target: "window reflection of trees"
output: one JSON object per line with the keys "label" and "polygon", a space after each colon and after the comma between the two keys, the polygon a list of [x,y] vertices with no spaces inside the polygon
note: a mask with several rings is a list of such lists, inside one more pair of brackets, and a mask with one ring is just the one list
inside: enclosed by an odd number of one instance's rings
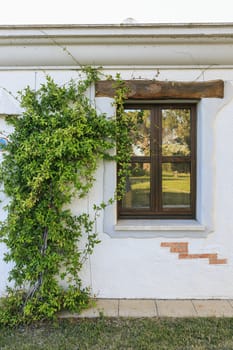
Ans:
{"label": "window reflection of trees", "polygon": [[135,156],[148,156],[150,153],[150,110],[133,110],[127,109],[129,110],[125,110],[125,111],[130,118],[134,121],[135,129],[131,131],[133,134],[134,139],[134,143],[132,145],[132,155]]}
{"label": "window reflection of trees", "polygon": [[164,156],[175,155],[179,155],[186,156],[190,155],[190,109],[163,109],[162,112],[162,153]]}

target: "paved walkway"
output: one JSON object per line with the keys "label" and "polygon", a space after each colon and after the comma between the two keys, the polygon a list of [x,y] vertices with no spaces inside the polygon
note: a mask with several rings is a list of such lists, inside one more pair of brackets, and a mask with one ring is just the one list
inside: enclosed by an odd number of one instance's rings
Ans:
{"label": "paved walkway", "polygon": [[72,314],[64,311],[60,316],[62,318],[93,318],[102,316],[111,317],[185,317],[233,317],[233,300],[176,300],[140,299],[98,299],[95,303],[95,307],[85,310],[80,314]]}

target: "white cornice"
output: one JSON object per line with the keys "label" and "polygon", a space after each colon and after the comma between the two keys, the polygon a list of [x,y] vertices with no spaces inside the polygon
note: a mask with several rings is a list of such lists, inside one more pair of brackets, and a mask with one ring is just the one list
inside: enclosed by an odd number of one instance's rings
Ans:
{"label": "white cornice", "polygon": [[0,26],[0,66],[4,67],[40,67],[69,66],[89,64],[93,65],[110,66],[140,65],[144,66],[151,65],[189,65],[195,66],[204,65],[233,65],[233,23],[225,23],[205,24],[141,24],[97,25],[49,25],[17,26]]}
{"label": "white cornice", "polygon": [[61,41],[74,43],[93,42],[108,42],[112,39],[114,42],[125,41],[131,42],[132,38],[136,41],[151,41],[160,39],[168,41],[171,40],[182,41],[188,39],[196,40],[198,38],[204,41],[217,38],[222,41],[229,39],[233,39],[233,23],[219,24],[200,24],[140,24],[86,25],[50,25],[0,26],[0,41],[5,41],[10,43],[14,40],[20,43],[26,43],[30,40],[48,43],[48,38],[58,39]]}

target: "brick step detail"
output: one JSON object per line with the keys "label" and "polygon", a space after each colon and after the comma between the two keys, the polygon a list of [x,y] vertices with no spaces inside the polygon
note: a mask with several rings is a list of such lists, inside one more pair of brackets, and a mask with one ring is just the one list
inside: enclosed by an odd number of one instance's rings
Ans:
{"label": "brick step detail", "polygon": [[178,253],[178,258],[181,259],[207,259],[209,260],[209,264],[227,264],[227,259],[219,259],[217,253],[209,253],[193,254],[189,254],[188,247],[188,242],[161,242],[161,247],[166,247],[170,248],[170,252],[173,253]]}

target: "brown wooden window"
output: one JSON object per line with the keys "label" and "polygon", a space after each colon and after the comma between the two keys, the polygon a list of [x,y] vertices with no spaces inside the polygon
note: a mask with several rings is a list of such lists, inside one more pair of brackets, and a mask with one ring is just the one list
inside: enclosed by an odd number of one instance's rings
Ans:
{"label": "brown wooden window", "polygon": [[123,199],[118,204],[118,217],[131,219],[144,218],[173,219],[182,219],[195,218],[196,194],[196,171],[195,167],[196,159],[196,105],[191,103],[153,104],[133,104],[131,103],[125,106],[125,113],[129,114],[133,119],[137,125],[137,132],[134,133],[134,141],[132,145],[131,168],[131,176],[127,179],[126,192]]}

